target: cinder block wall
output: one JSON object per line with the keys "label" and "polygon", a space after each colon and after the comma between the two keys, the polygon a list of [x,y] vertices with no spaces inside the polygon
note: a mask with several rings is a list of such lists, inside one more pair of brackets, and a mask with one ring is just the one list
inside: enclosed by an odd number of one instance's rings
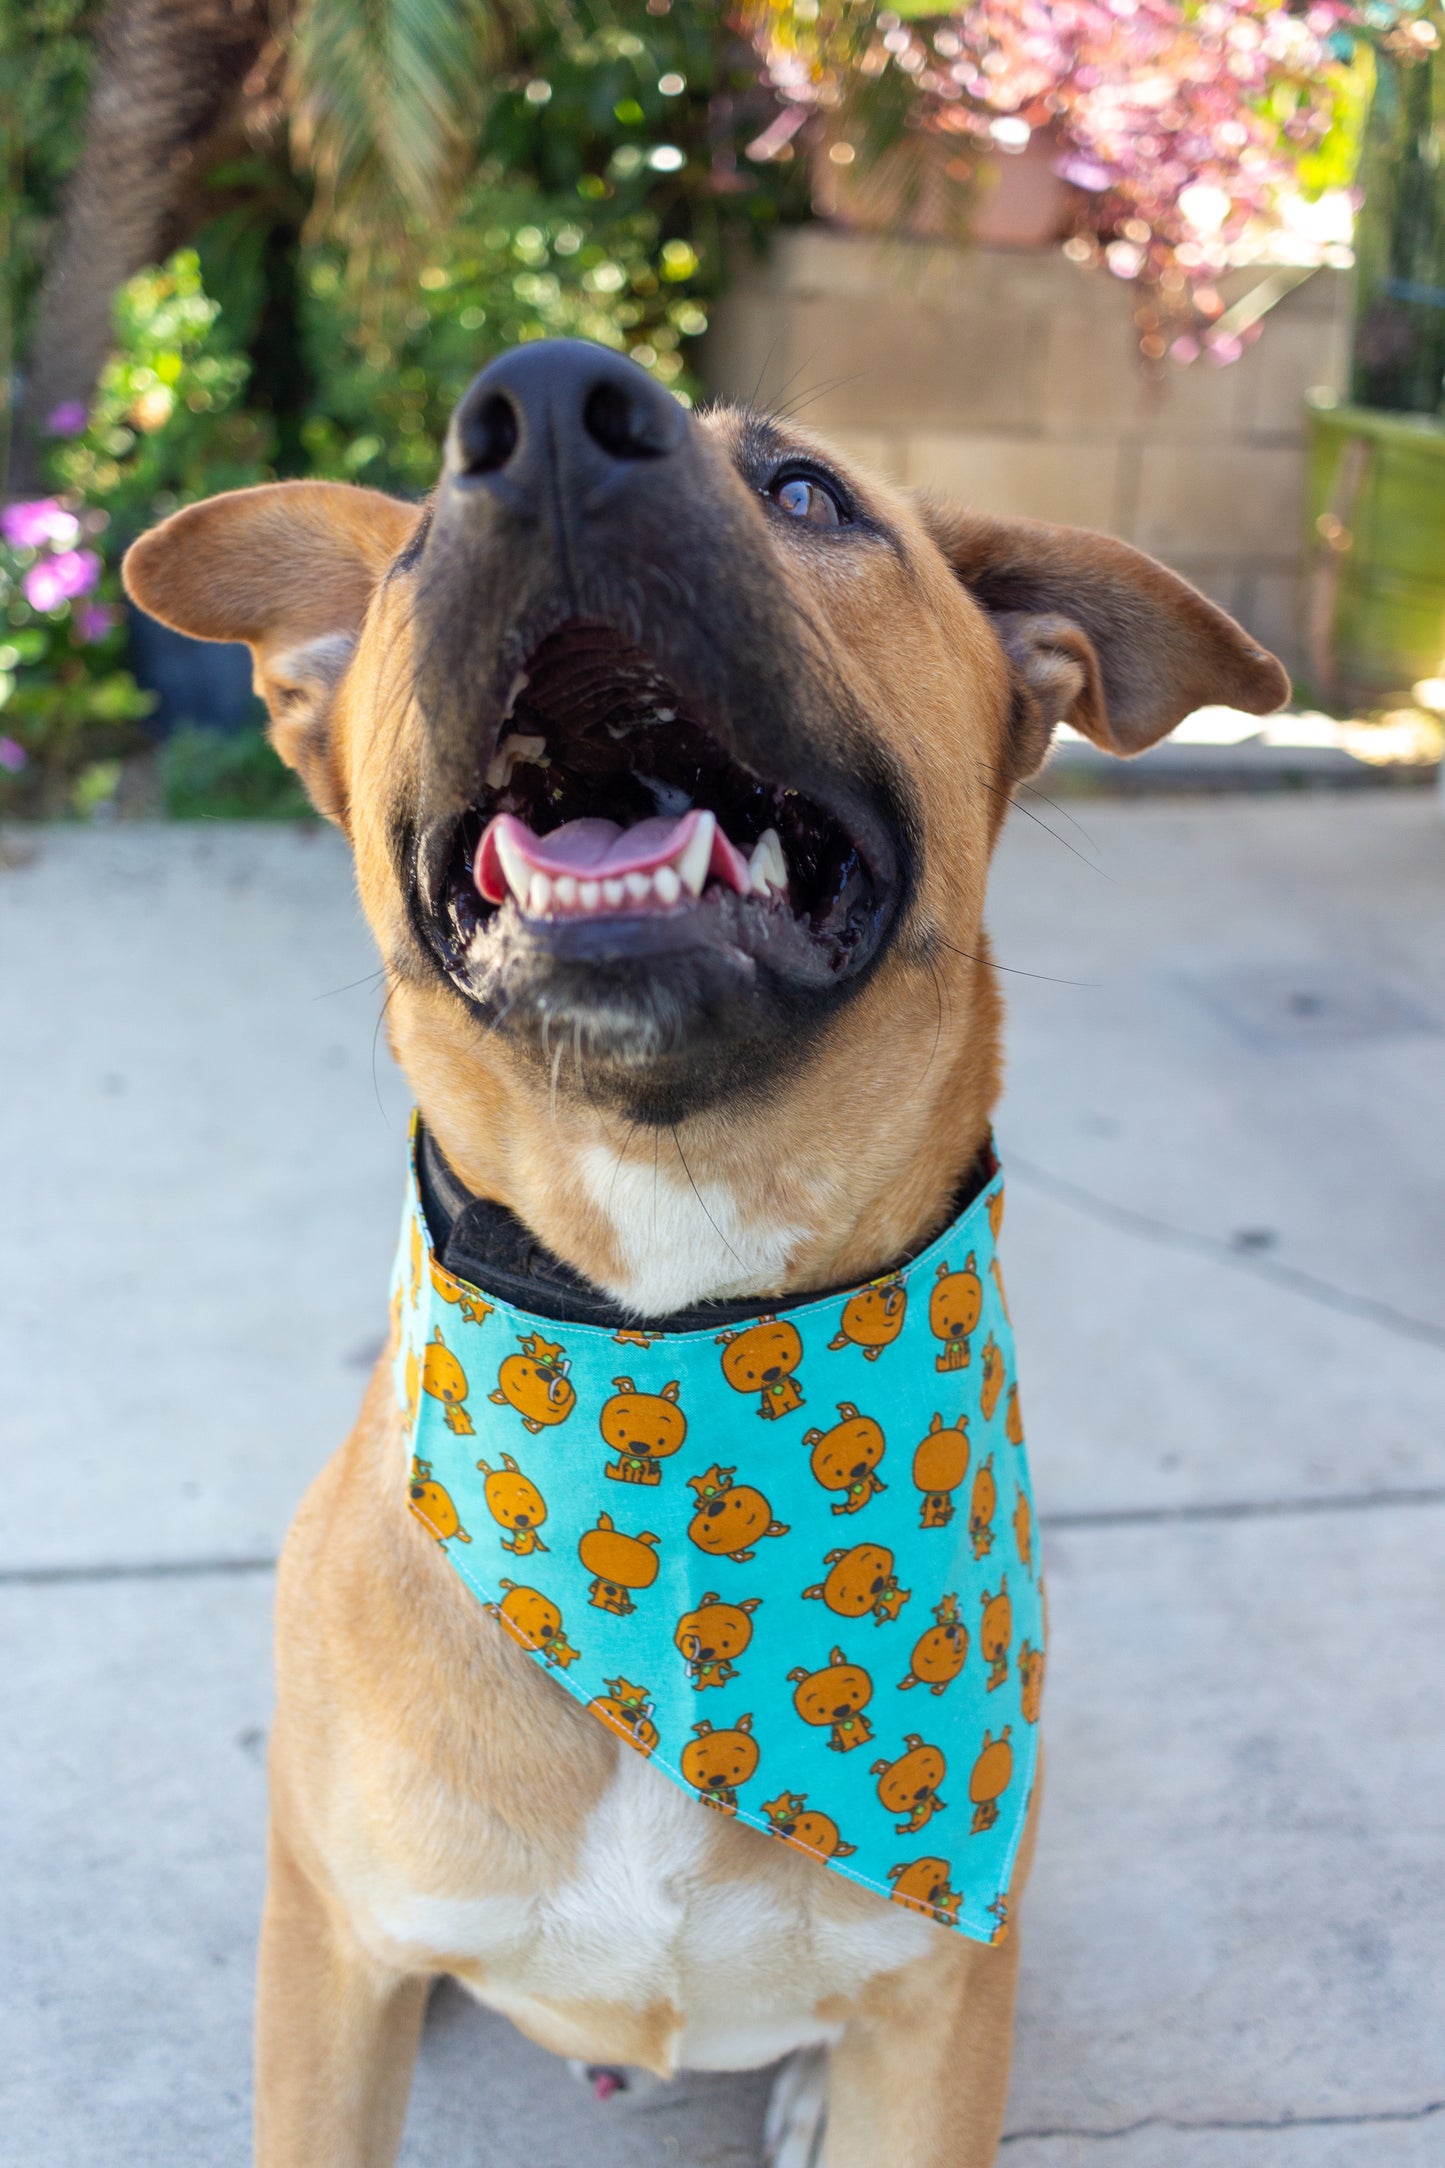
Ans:
{"label": "cinder block wall", "polygon": [[[886,477],[998,511],[1102,528],[1160,556],[1238,616],[1261,640],[1297,665],[1300,651],[1305,391],[1343,383],[1347,349],[1347,282],[1338,272],[1320,271],[1273,309],[1257,342],[1231,367],[1169,365],[1159,380],[1146,374],[1138,361],[1129,289],[1105,273],[1078,268],[1057,252],[966,251],[805,229],[780,239],[763,261],[744,264],[715,316],[704,363],[714,392],[788,407]],[[1261,274],[1231,281],[1230,300]]]}

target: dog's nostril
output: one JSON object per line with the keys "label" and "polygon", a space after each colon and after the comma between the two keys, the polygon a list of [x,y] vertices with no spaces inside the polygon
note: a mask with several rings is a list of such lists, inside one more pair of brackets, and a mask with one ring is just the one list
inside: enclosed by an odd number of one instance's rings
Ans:
{"label": "dog's nostril", "polygon": [[515,411],[510,400],[500,392],[493,392],[477,406],[464,409],[457,422],[459,444],[466,474],[483,474],[498,471],[508,463],[517,446],[519,433]]}
{"label": "dog's nostril", "polygon": [[660,405],[654,397],[640,396],[631,387],[607,381],[596,384],[587,396],[583,408],[583,422],[589,436],[604,451],[620,461],[662,457],[674,448],[678,431],[668,405]]}

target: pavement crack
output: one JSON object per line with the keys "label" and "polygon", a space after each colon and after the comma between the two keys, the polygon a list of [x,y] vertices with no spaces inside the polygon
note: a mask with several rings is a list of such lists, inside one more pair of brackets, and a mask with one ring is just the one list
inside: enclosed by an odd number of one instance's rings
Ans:
{"label": "pavement crack", "polygon": [[273,1572],[278,1562],[274,1556],[206,1557],[170,1560],[68,1565],[64,1564],[0,1569],[0,1587],[197,1578],[212,1576],[243,1576]]}
{"label": "pavement crack", "polygon": [[1445,2113],[1445,2098],[1414,2107],[1361,2113],[1285,2114],[1279,2117],[1235,2118],[1226,2117],[1190,2119],[1151,2114],[1117,2126],[1102,2127],[1038,2126],[1005,2132],[1001,2147],[1032,2141],[1113,2141],[1151,2130],[1178,2132],[1281,2132],[1310,2128],[1361,2128],[1379,2125],[1419,2123]]}
{"label": "pavement crack", "polygon": [[1429,1507],[1445,1504],[1445,1485],[1438,1485],[1246,1500],[1200,1501],[1130,1507],[1083,1508],[1040,1514],[1041,1525],[1048,1532],[1195,1522],[1224,1522],[1325,1513],[1353,1514],[1380,1509]]}
{"label": "pavement crack", "polygon": [[1402,1311],[1393,1306],[1337,1286],[1306,1271],[1230,1245],[1221,1239],[1176,1226],[1130,1207],[1120,1206],[1010,1150],[1006,1160],[1008,1177],[1019,1179],[1098,1221],[1158,1245],[1203,1258],[1287,1290],[1316,1305],[1369,1322],[1399,1336],[1445,1351],[1445,1327]]}

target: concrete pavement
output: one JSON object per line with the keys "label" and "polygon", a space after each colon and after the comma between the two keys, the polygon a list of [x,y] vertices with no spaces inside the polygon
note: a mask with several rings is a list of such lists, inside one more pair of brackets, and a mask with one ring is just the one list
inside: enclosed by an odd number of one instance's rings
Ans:
{"label": "concrete pavement", "polygon": [[[996,872],[992,926],[1012,1005],[1010,1080],[999,1129],[1011,1180],[1005,1249],[1051,1580],[1050,1776],[1040,1861],[1029,1903],[1009,2168],[1422,2168],[1445,2157],[1445,1700],[1439,1656],[1445,1619],[1445,827],[1426,793],[1049,807],[1013,819]],[[250,1977],[260,1884],[270,1596],[269,1562],[297,1494],[347,1424],[383,1321],[406,1097],[374,1039],[374,967],[341,847],[329,834],[213,826],[10,833],[0,868],[0,1039],[7,1051],[0,1157],[0,1408],[7,1474],[0,1509],[0,1851],[4,1858],[0,2156],[25,2168],[239,2167],[246,2157]],[[507,2027],[445,1990],[430,2013],[405,2160],[483,2168],[754,2168],[764,2088],[759,2078],[689,2080],[638,2103],[599,2105]]]}

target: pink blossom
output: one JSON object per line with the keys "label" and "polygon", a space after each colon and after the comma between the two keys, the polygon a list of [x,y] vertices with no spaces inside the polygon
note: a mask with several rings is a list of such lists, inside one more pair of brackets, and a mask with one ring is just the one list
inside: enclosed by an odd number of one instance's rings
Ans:
{"label": "pink blossom", "polygon": [[74,436],[83,433],[87,422],[87,412],[84,404],[77,400],[63,401],[53,409],[46,420],[47,433],[56,436]]}
{"label": "pink blossom", "polygon": [[28,570],[22,584],[26,599],[35,610],[52,611],[64,603],[88,592],[98,583],[102,565],[97,554],[89,550],[72,550],[42,559]]}
{"label": "pink blossom", "polygon": [[11,548],[33,549],[52,544],[67,548],[77,539],[80,529],[78,520],[62,506],[58,499],[51,498],[17,502],[0,511],[0,533]]}
{"label": "pink blossom", "polygon": [[0,736],[0,767],[13,774],[18,773],[26,766],[28,757],[23,747],[13,738],[6,736]]}
{"label": "pink blossom", "polygon": [[82,603],[73,614],[72,622],[82,642],[92,642],[102,639],[112,630],[117,620],[117,614],[113,606],[103,603]]}

